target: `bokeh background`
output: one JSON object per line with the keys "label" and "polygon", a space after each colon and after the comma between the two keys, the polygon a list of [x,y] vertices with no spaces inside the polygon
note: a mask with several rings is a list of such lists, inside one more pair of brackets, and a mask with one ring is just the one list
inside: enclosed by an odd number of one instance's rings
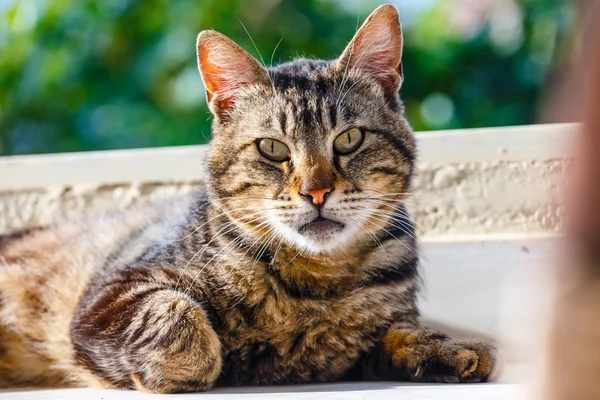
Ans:
{"label": "bokeh background", "polygon": [[[195,60],[195,37],[201,29],[215,29],[229,36],[258,58],[247,29],[266,64],[278,63],[300,56],[330,59],[337,57],[354,34],[357,26],[381,1],[368,0],[0,0],[0,155],[62,152],[207,143],[209,139],[211,122]],[[534,122],[544,104],[547,88],[564,67],[569,51],[568,39],[575,20],[571,6],[559,0],[397,0],[392,2],[400,9],[405,41],[404,63],[405,83],[401,91],[410,121],[418,131],[431,130],[529,124]]]}

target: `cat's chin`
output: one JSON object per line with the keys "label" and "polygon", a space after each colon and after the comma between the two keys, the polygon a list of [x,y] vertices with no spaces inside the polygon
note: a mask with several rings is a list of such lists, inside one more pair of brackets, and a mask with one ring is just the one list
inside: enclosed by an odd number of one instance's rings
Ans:
{"label": "cat's chin", "polygon": [[276,227],[278,235],[284,239],[289,245],[307,252],[315,254],[332,252],[348,243],[349,234],[353,229],[341,222],[325,218],[317,218],[298,227],[294,227],[278,223],[273,223]]}
{"label": "cat's chin", "polygon": [[345,225],[339,222],[330,219],[319,217],[314,220],[306,224],[299,228],[299,233],[312,239],[318,242],[322,241],[325,242],[330,241],[334,235],[339,234],[344,229]]}
{"label": "cat's chin", "polygon": [[333,250],[341,245],[343,233],[346,227],[343,223],[322,217],[318,217],[312,221],[298,228],[298,232],[304,240],[303,243],[307,250],[314,253],[329,252]]}

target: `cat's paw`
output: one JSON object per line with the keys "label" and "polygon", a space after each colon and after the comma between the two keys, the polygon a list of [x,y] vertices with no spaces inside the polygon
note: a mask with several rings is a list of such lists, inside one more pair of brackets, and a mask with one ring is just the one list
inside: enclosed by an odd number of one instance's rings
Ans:
{"label": "cat's paw", "polygon": [[424,382],[445,382],[449,383],[468,382],[484,382],[492,380],[497,376],[501,364],[498,352],[493,346],[484,342],[473,340],[454,340],[441,333],[426,329],[397,329],[387,335],[385,342],[385,349],[392,357],[393,366],[401,371],[404,376],[413,381]]}
{"label": "cat's paw", "polygon": [[222,363],[220,341],[208,321],[204,312],[198,304],[185,295],[172,291],[163,291],[156,294],[146,302],[144,310],[138,314],[138,320],[131,323],[129,331],[129,339],[126,344],[129,359],[133,368],[131,379],[136,389],[146,392],[157,393],[171,393],[210,390],[220,373]]}

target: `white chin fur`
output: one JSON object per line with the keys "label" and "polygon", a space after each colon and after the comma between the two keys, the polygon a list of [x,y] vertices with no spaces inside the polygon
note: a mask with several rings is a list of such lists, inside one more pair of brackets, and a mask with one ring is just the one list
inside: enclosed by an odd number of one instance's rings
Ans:
{"label": "white chin fur", "polygon": [[323,241],[316,241],[305,235],[301,234],[295,229],[277,222],[278,221],[271,221],[271,225],[275,228],[277,235],[281,237],[286,241],[288,245],[313,254],[328,253],[345,246],[352,242],[353,237],[357,234],[358,228],[356,224],[352,224],[352,226],[346,226],[343,230],[336,234],[330,239]]}

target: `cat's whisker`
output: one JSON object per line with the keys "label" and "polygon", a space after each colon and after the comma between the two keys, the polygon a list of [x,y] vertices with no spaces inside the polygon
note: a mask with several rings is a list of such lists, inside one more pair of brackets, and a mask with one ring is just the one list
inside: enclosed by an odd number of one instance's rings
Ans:
{"label": "cat's whisker", "polygon": [[[269,230],[262,235],[249,246],[244,254],[240,257],[236,263],[230,270],[227,276],[231,276],[232,270],[233,272],[243,259],[244,260],[249,251],[261,240],[264,235],[272,231],[274,232],[274,228],[270,228]],[[232,250],[236,248],[241,244],[243,240],[245,235],[250,232],[244,232],[236,238],[236,239],[229,244],[234,244]],[[223,257],[210,269],[211,271],[215,269],[223,261],[224,257]],[[213,260],[211,259],[205,266],[209,264]],[[254,271],[254,265],[251,270]],[[255,257],[252,255],[251,259]],[[264,221],[263,224],[267,224]],[[215,257],[219,255],[218,253]],[[222,255],[225,256],[225,254]]]}
{"label": "cat's whisker", "polygon": [[277,255],[280,250],[282,245],[283,245],[284,241],[282,237],[279,237],[278,240],[278,244],[276,248],[273,256],[273,260],[275,260],[277,259]]}
{"label": "cat's whisker", "polygon": [[172,242],[176,242],[183,241],[195,234],[197,232],[205,226],[214,220],[223,216],[227,215],[228,212],[236,212],[240,211],[253,210],[258,208],[252,207],[243,207],[245,208],[240,208],[219,213],[219,214],[211,218],[198,227],[193,230],[192,232],[181,238],[172,240]]}
{"label": "cat's whisker", "polygon": [[275,47],[272,53],[271,59],[270,62],[270,66],[274,65],[273,64],[273,62],[274,56],[279,46],[283,40],[283,36],[278,42]]}
{"label": "cat's whisker", "polygon": [[411,227],[421,235],[424,235],[424,231],[416,227],[417,224],[409,215],[405,214],[400,214],[392,212],[388,212],[384,210],[380,210],[377,212],[379,216],[380,215],[387,217],[394,221],[404,223]]}
{"label": "cat's whisker", "polygon": [[[180,282],[191,263],[197,256],[201,257],[204,252],[214,240],[218,236],[215,236],[192,256],[188,262],[182,270],[178,279],[175,286],[175,291],[179,286]],[[217,227],[224,227],[217,232],[217,234],[230,227],[235,225],[230,221],[228,221],[222,224]]]}
{"label": "cat's whisker", "polygon": [[211,201],[216,202],[216,201],[227,200],[231,201],[240,200],[238,201],[245,200],[250,200],[254,199],[265,200],[275,200],[271,197],[267,197],[251,196],[231,196],[227,197],[220,197],[211,198]]}
{"label": "cat's whisker", "polygon": [[265,251],[270,247],[273,241],[276,237],[277,235],[276,229],[277,228],[273,227],[267,232],[271,235],[265,239],[265,243],[259,247],[260,252],[259,252],[257,256],[255,252],[254,254],[253,252],[254,262],[252,266],[252,270],[253,272],[258,262],[262,257],[263,256]]}
{"label": "cat's whisker", "polygon": [[[381,208],[376,208],[377,212],[382,215],[384,214],[389,217],[394,218],[399,218],[405,220],[409,222],[413,225],[413,229],[415,229],[419,234],[423,235],[425,233],[420,229],[418,227],[419,223],[418,223],[408,214],[403,211],[396,208],[392,211],[380,209]],[[371,208],[365,208],[363,209],[371,210]]]}
{"label": "cat's whisker", "polygon": [[362,226],[361,224],[361,228],[366,230],[376,244],[383,252],[386,259],[390,259],[386,251],[381,242],[377,237],[377,236],[373,230],[372,230],[367,226],[363,224]]}
{"label": "cat's whisker", "polygon": [[351,220],[356,223],[359,228],[358,232],[361,236],[361,238],[366,242],[364,243],[368,244],[368,240],[365,236],[364,232],[362,232],[362,221],[357,217],[351,217]]}
{"label": "cat's whisker", "polygon": [[[185,272],[196,257],[202,257],[203,254],[215,240],[233,231],[237,228],[232,221],[226,221],[225,227],[218,231],[216,235],[212,237],[208,243],[207,243],[199,250],[193,255],[181,272],[175,288],[177,288]],[[261,218],[257,217],[250,221],[249,223],[253,222]],[[246,217],[247,218],[252,218],[256,213]],[[231,227],[233,227],[225,232],[222,232]]]}
{"label": "cat's whisker", "polygon": [[[233,245],[235,246],[236,240],[240,238],[243,240],[243,235],[247,234],[258,229],[269,222],[264,221],[256,226],[238,236],[236,239],[230,242],[224,247],[217,252],[211,259],[204,264],[195,275],[193,279],[185,293],[189,293],[195,282],[200,275],[213,260],[220,255],[224,255],[223,251],[227,250],[229,248]],[[211,271],[218,266],[221,260],[216,263],[216,264],[212,266]],[[191,261],[188,262],[188,266]],[[213,238],[211,241],[215,240]]]}
{"label": "cat's whisker", "polygon": [[[271,85],[272,91],[273,89],[273,94],[277,100],[281,103],[280,98],[280,93],[276,90],[271,74],[255,42],[251,36],[248,30],[244,24],[238,16],[238,20],[242,26],[244,30],[248,36],[258,55],[264,68]],[[283,38],[281,38],[273,51],[271,59],[271,65],[272,63],[273,57],[277,48],[281,42]]]}
{"label": "cat's whisker", "polygon": [[239,17],[237,17],[238,20],[242,26],[244,30],[248,36],[257,53],[258,54],[261,61],[266,70],[267,67],[261,54],[255,42],[251,36],[248,30],[245,25]]}
{"label": "cat's whisker", "polygon": [[[405,243],[400,239],[390,232],[384,228],[381,228],[382,230],[388,234],[398,242],[401,244],[416,257],[418,257],[418,254]],[[372,217],[373,217],[373,215],[369,216]]]}
{"label": "cat's whisker", "polygon": [[414,195],[414,193],[408,192],[382,192],[376,189],[370,188],[363,188],[360,190],[365,191],[373,191],[381,195]]}
{"label": "cat's whisker", "polygon": [[[338,99],[340,94],[343,90],[345,85],[345,80],[347,75],[350,62],[350,60],[346,63],[344,72],[342,76],[342,79],[339,90],[337,90]],[[357,18],[355,30],[355,34],[358,32],[360,19],[360,4],[357,10]],[[355,41],[351,41],[352,45],[350,50],[349,59],[351,59],[355,49]],[[336,101],[336,109],[338,109],[338,104]]]}
{"label": "cat's whisker", "polygon": [[387,218],[384,216],[382,216],[375,212],[373,212],[370,216],[370,218],[373,218],[379,221],[387,224],[397,228],[405,234],[409,236],[416,241],[417,239],[415,235],[406,229],[408,227],[406,226],[400,225],[393,220],[394,219]]}

